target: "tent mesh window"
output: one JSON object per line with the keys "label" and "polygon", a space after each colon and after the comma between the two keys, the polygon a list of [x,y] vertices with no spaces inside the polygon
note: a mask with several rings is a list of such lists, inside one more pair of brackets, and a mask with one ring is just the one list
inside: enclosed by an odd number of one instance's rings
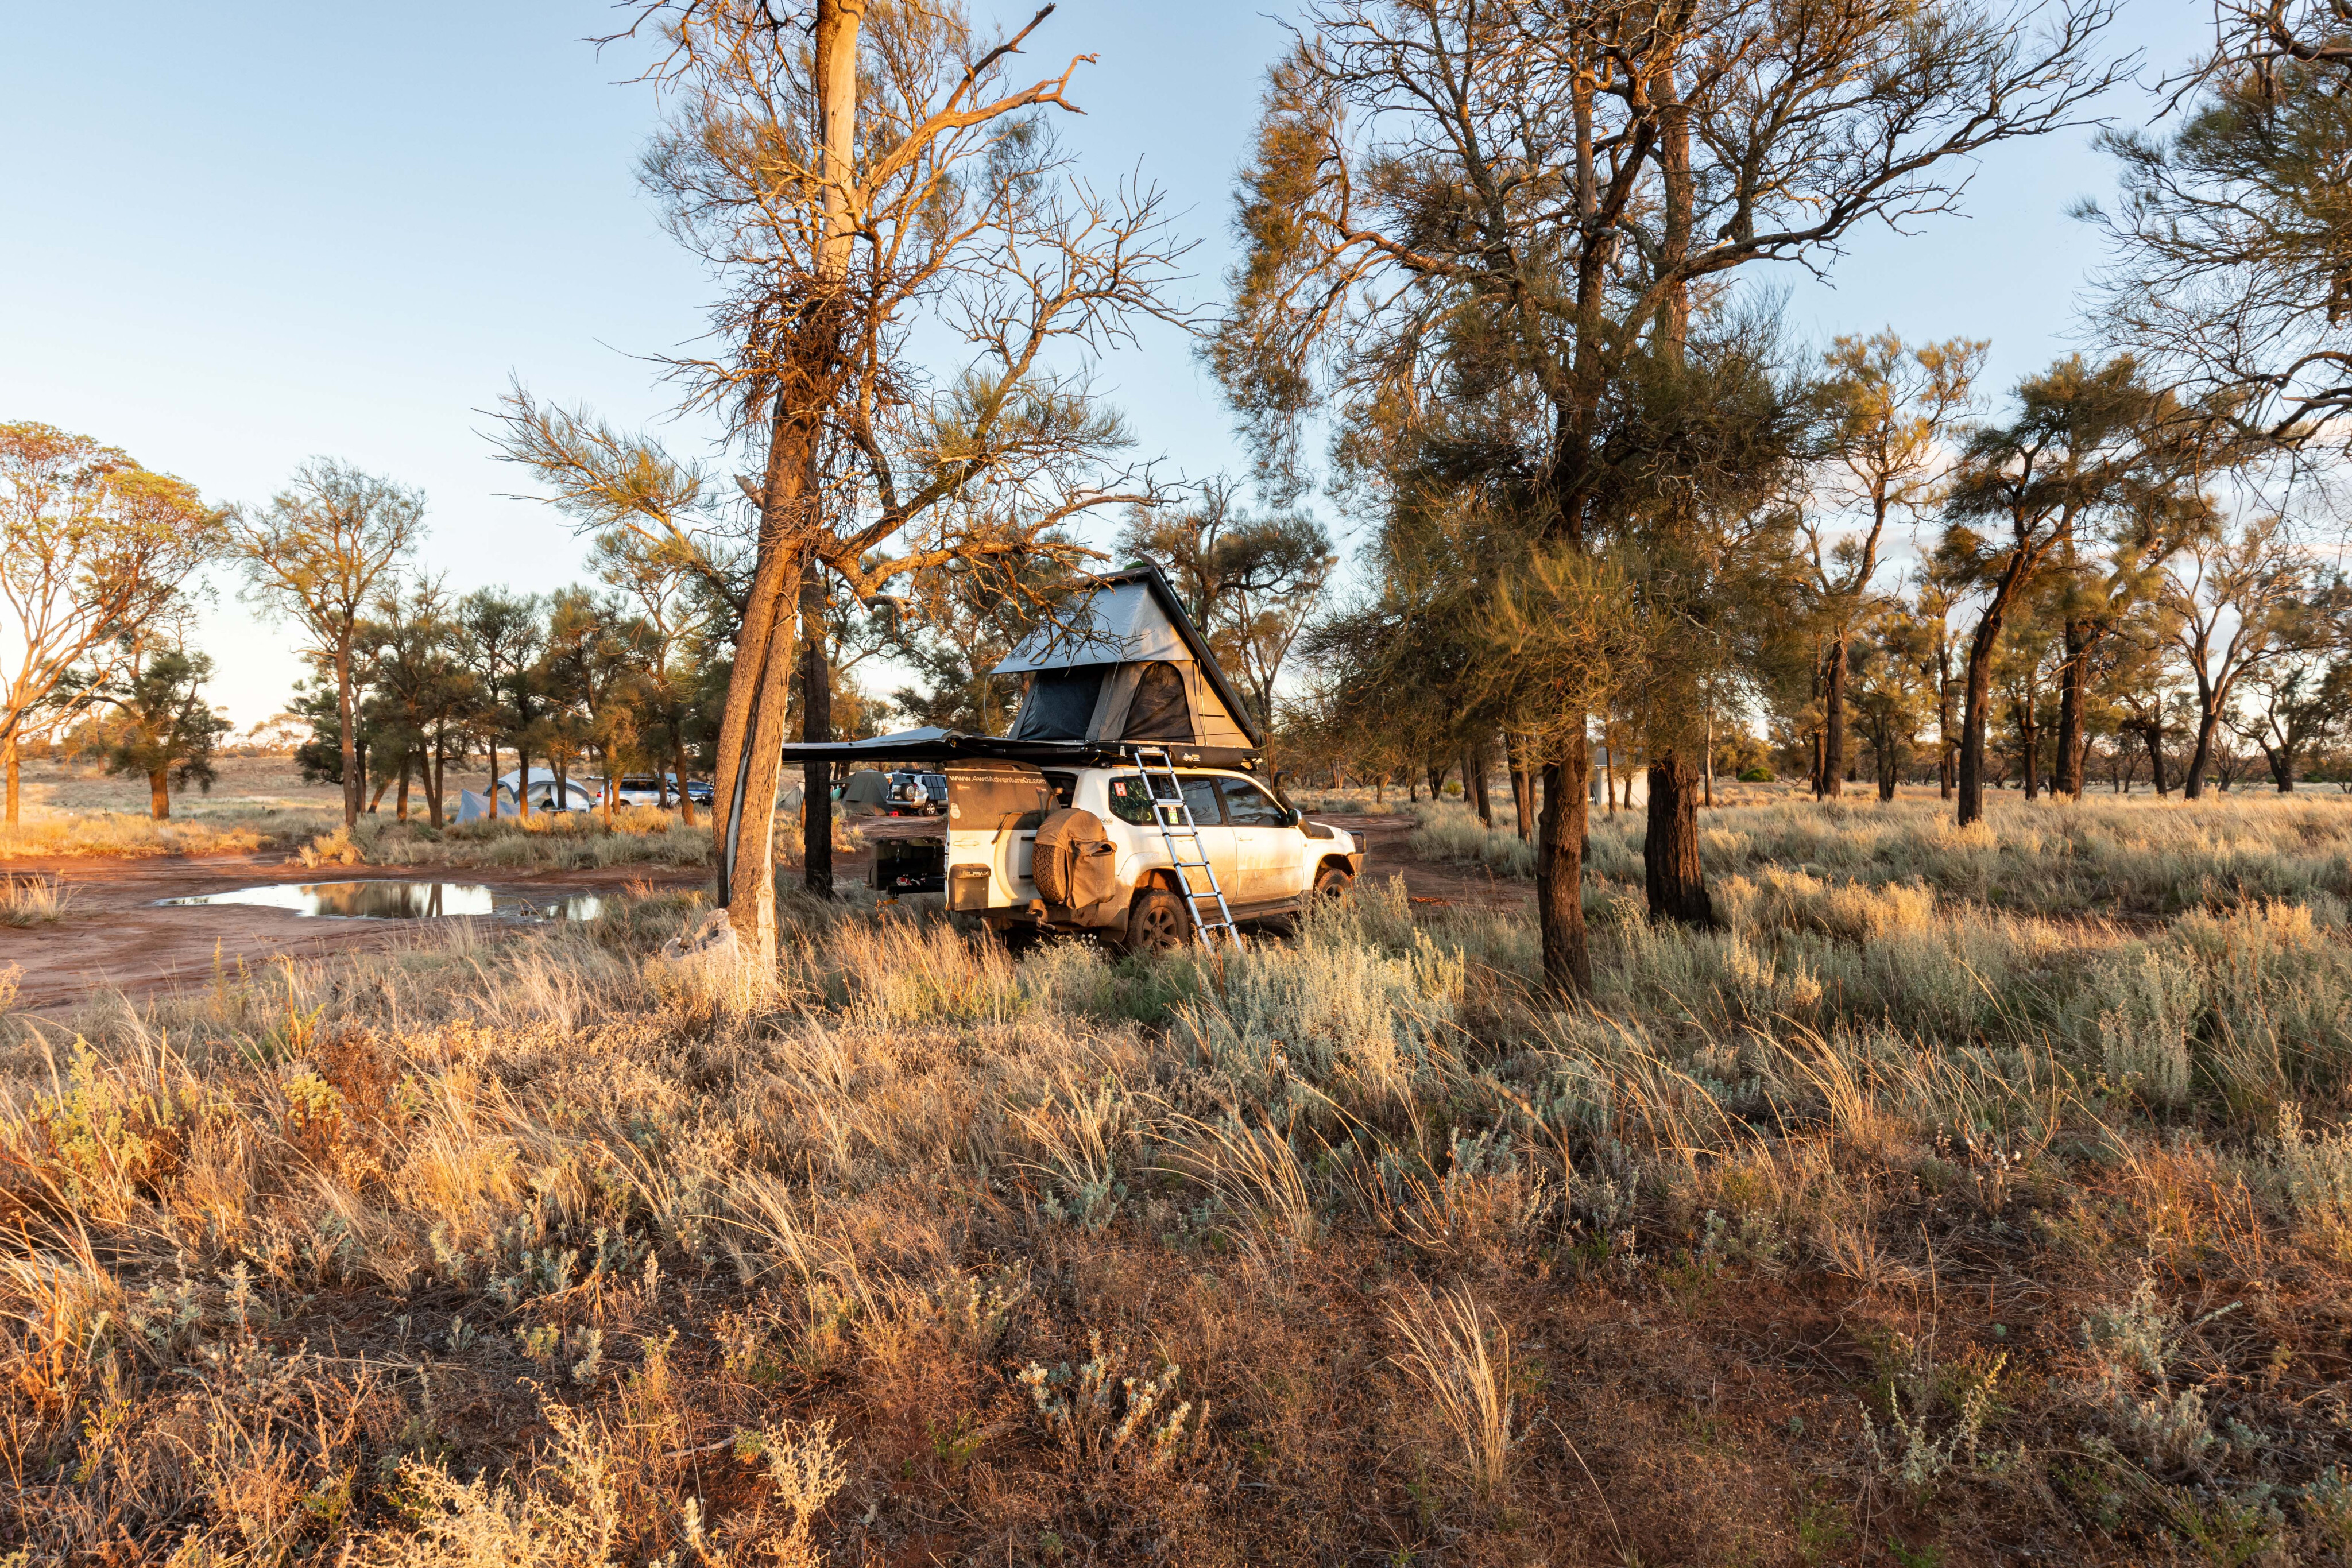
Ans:
{"label": "tent mesh window", "polygon": [[1192,726],[1182,677],[1173,664],[1157,661],[1145,666],[1129,706],[1123,738],[1192,740]]}
{"label": "tent mesh window", "polygon": [[1019,730],[1020,738],[1046,739],[1085,739],[1108,666],[1091,665],[1061,670],[1040,671],[1034,674],[1027,701],[1024,705]]}

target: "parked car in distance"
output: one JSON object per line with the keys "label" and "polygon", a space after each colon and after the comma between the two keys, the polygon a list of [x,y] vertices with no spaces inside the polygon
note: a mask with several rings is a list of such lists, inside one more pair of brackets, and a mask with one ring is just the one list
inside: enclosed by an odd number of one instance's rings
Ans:
{"label": "parked car in distance", "polygon": [[888,775],[887,815],[897,817],[934,817],[945,814],[948,802],[948,779],[944,774],[933,772],[895,771]]}
{"label": "parked car in distance", "polygon": [[593,810],[602,804],[602,788],[593,780],[573,778],[565,779],[561,792],[554,774],[548,769],[531,768],[526,786],[520,770],[508,772],[496,781],[499,816],[517,815],[517,789],[524,788],[530,810],[541,812]]}
{"label": "parked car in distance", "polygon": [[[644,774],[625,776],[618,780],[614,796],[619,804],[665,805],[662,776]],[[681,791],[676,775],[668,775],[667,800],[674,803]]]}
{"label": "parked car in distance", "polygon": [[714,786],[709,780],[690,779],[686,782],[684,789],[688,799],[698,806],[709,807],[714,800]]}

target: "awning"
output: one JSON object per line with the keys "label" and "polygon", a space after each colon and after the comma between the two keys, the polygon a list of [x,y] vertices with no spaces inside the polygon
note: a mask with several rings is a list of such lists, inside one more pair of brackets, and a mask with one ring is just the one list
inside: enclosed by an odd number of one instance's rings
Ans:
{"label": "awning", "polygon": [[1164,747],[1171,762],[1180,766],[1255,768],[1260,754],[1254,748],[1198,746],[1176,742],[1087,742],[1080,740],[1026,740],[973,734],[935,727],[924,727],[856,741],[824,743],[787,743],[781,750],[784,762],[835,761],[867,767],[885,762],[928,763],[968,759],[999,759],[1069,766],[1131,764],[1138,747]]}

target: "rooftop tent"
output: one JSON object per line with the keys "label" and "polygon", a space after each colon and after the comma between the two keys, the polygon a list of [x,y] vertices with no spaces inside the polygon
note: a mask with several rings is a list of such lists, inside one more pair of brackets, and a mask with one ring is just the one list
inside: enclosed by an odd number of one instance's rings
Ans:
{"label": "rooftop tent", "polygon": [[1258,726],[1160,570],[1149,565],[1100,576],[1055,619],[1026,638],[992,673],[1030,674],[1030,687],[1006,738],[1022,741],[1106,744],[1136,740],[1251,750],[1265,744]]}

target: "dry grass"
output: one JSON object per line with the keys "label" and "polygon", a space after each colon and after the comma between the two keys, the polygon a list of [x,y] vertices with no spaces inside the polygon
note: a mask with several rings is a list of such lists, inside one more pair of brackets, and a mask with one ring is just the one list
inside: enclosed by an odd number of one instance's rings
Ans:
{"label": "dry grass", "polygon": [[[1517,916],[1446,908],[1418,921],[1398,885],[1375,886],[1217,967],[1055,944],[1021,958],[915,904],[788,905],[788,963],[775,977],[658,950],[702,916],[697,895],[647,896],[600,919],[493,945],[457,922],[388,951],[232,975],[173,999],[96,1003],[68,1028],[16,1020],[0,1049],[0,1447],[11,1489],[0,1549],[63,1557],[271,1562],[1670,1562],[2319,1561],[2352,1543],[2352,1422],[2337,1364],[2352,1220],[2352,962],[2333,801],[2086,812],[2032,855],[1867,808],[1758,807],[1711,818],[1724,931],[1653,929],[1609,882],[1593,890],[1600,995],[1563,1011],[1536,992],[1534,933]],[[2155,908],[2127,922],[2084,915],[2090,863]]]}
{"label": "dry grass", "polygon": [[57,877],[35,874],[21,877],[0,873],[0,925],[23,927],[59,922],[71,901],[70,890]]}
{"label": "dry grass", "polygon": [[321,820],[312,812],[278,816],[268,811],[200,818],[177,817],[159,821],[148,816],[112,812],[30,815],[16,828],[0,827],[0,861],[55,857],[132,857],[249,852],[317,829]]}
{"label": "dry grass", "polygon": [[540,870],[587,869],[627,864],[701,865],[709,863],[711,841],[707,818],[689,829],[679,814],[646,805],[616,808],[610,823],[598,812],[537,813],[527,819],[507,818],[433,828],[419,820],[404,822],[377,814],[363,816],[354,828],[335,827],[314,837],[296,852],[305,865],[446,865]]}

